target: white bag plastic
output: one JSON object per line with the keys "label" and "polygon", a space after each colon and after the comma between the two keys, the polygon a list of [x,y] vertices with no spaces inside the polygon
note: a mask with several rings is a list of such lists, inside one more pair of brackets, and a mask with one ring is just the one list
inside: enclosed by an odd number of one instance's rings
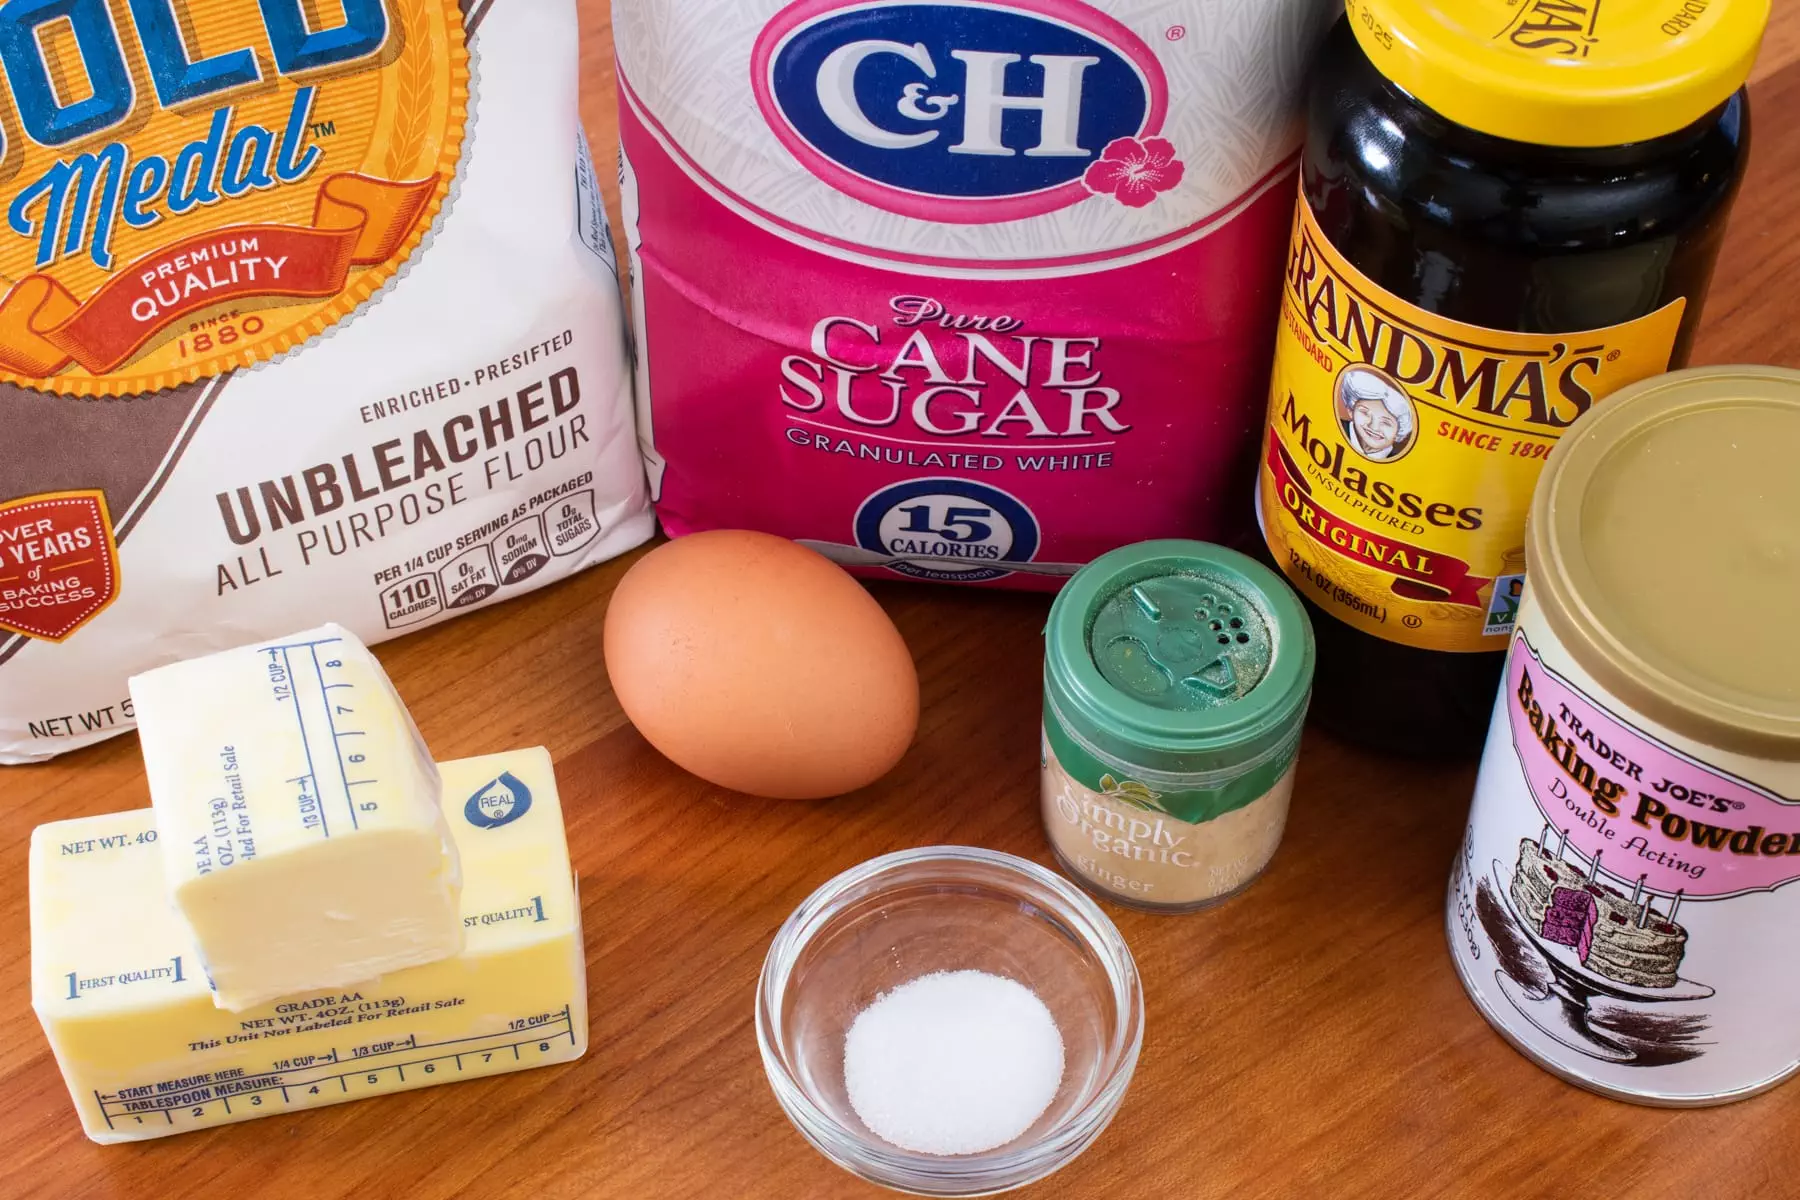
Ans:
{"label": "white bag plastic", "polygon": [[43,759],[131,727],[125,677],[154,665],[334,620],[374,643],[557,580],[644,541],[653,528],[633,431],[615,260],[577,111],[577,25],[571,0],[345,0],[314,30],[299,0],[240,3],[188,0],[188,42],[168,3],[123,6],[83,0],[47,16],[0,14],[0,22],[42,22],[6,44],[38,47],[37,62],[5,58],[6,220],[0,230],[0,626],[0,763]]}

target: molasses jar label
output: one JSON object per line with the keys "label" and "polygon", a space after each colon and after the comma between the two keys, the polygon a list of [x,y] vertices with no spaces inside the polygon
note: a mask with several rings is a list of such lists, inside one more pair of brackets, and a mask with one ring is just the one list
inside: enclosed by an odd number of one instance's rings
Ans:
{"label": "molasses jar label", "polygon": [[1285,279],[1267,428],[1259,464],[1258,515],[1271,554],[1293,585],[1336,618],[1366,633],[1414,647],[1455,652],[1503,650],[1514,627],[1523,582],[1525,518],[1543,461],[1566,428],[1609,392],[1667,370],[1686,302],[1680,298],[1634,321],[1595,330],[1546,334],[1494,330],[1446,319],[1401,300],[1364,277],[1325,239],[1303,195],[1297,209]]}

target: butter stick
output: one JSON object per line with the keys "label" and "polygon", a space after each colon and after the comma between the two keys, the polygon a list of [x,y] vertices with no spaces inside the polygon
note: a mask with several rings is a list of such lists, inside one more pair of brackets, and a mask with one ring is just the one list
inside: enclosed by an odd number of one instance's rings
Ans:
{"label": "butter stick", "polygon": [[236,1012],[297,991],[358,984],[389,972],[451,956],[461,947],[458,862],[439,807],[440,780],[416,727],[375,657],[348,630],[327,627],[177,663],[135,676],[130,685],[171,900],[185,922],[221,1006]]}
{"label": "butter stick", "polygon": [[444,810],[467,872],[458,919],[467,939],[460,954],[355,987],[316,989],[233,1014],[215,1006],[186,928],[162,901],[166,882],[157,826],[149,809],[45,824],[33,832],[30,857],[32,1000],[89,1138],[103,1143],[146,1139],[279,1113],[573,1060],[587,1049],[584,943],[556,786],[547,751],[532,749],[443,763]]}

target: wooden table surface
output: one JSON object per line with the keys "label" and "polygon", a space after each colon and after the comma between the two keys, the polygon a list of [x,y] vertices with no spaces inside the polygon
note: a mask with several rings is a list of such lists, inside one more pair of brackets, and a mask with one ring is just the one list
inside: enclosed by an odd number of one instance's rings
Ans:
{"label": "wooden table surface", "polygon": [[[720,792],[673,768],[622,717],[601,663],[601,614],[631,555],[541,592],[383,646],[380,653],[439,759],[542,742],[555,757],[584,902],[592,1011],[591,1050],[580,1063],[267,1119],[140,1145],[94,1146],[84,1138],[29,1005],[26,847],[34,823],[148,804],[134,735],[0,777],[0,1022],[0,1196],[558,1197],[826,1200],[881,1195],[818,1156],[787,1123],[765,1083],[752,1026],[753,989],[768,942],[791,908],[831,875],[879,853],[927,843],[972,843],[1050,862],[1036,810],[1042,598],[901,585],[875,588],[917,657],[925,705],[918,740],[894,773],[862,793],[825,803],[766,802]],[[1779,1197],[1800,1194],[1800,1083],[1730,1108],[1672,1112],[1604,1101],[1559,1082],[1509,1049],[1474,1012],[1455,978],[1444,946],[1443,890],[1470,798],[1474,768],[1382,760],[1309,731],[1286,839],[1268,874],[1242,897],[1199,916],[1157,917],[1111,908],[1142,968],[1148,1027],[1137,1076],[1113,1125],[1084,1157],[1024,1197],[1481,1196]],[[1800,367],[1800,313],[1791,281],[1800,268],[1800,4],[1782,0],[1753,81],[1756,147],[1706,313],[1695,362],[1761,361]],[[585,120],[600,158],[611,158],[616,124],[607,15],[602,0],[584,0]]]}

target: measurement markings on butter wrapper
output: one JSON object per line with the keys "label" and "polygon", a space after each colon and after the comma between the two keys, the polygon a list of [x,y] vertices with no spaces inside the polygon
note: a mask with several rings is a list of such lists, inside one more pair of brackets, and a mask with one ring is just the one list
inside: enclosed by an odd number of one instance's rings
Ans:
{"label": "measurement markings on butter wrapper", "polygon": [[504,1064],[522,1062],[528,1053],[548,1053],[553,1043],[566,1039],[577,1044],[569,1006],[560,1010],[511,1019],[504,1031],[421,1043],[416,1034],[400,1039],[341,1047],[276,1063],[270,1071],[244,1073],[216,1072],[125,1087],[114,1093],[95,1092],[95,1098],[110,1128],[134,1121],[138,1126],[161,1115],[167,1124],[201,1124],[274,1101],[301,1108],[365,1088],[391,1090],[395,1084],[418,1086],[443,1081],[431,1077],[447,1070],[452,1078],[493,1073]]}
{"label": "measurement markings on butter wrapper", "polygon": [[[343,639],[329,638],[267,646],[269,676],[277,699],[291,702],[307,763],[307,774],[289,780],[301,786],[300,806],[303,825],[318,828],[323,837],[331,837],[326,811],[325,782],[319,775],[313,746],[329,746],[344,807],[353,828],[359,828],[358,811],[375,811],[378,801],[356,801],[353,788],[376,783],[376,779],[352,779],[352,767],[364,769],[366,754],[345,751],[344,739],[362,736],[366,731],[339,727],[338,716],[353,716],[357,708],[346,702],[350,697],[331,695],[337,691],[355,691],[355,685],[342,679],[328,680],[326,672],[343,669],[342,659],[321,657],[319,647],[339,644]],[[297,671],[293,657],[296,652],[306,653]]]}

